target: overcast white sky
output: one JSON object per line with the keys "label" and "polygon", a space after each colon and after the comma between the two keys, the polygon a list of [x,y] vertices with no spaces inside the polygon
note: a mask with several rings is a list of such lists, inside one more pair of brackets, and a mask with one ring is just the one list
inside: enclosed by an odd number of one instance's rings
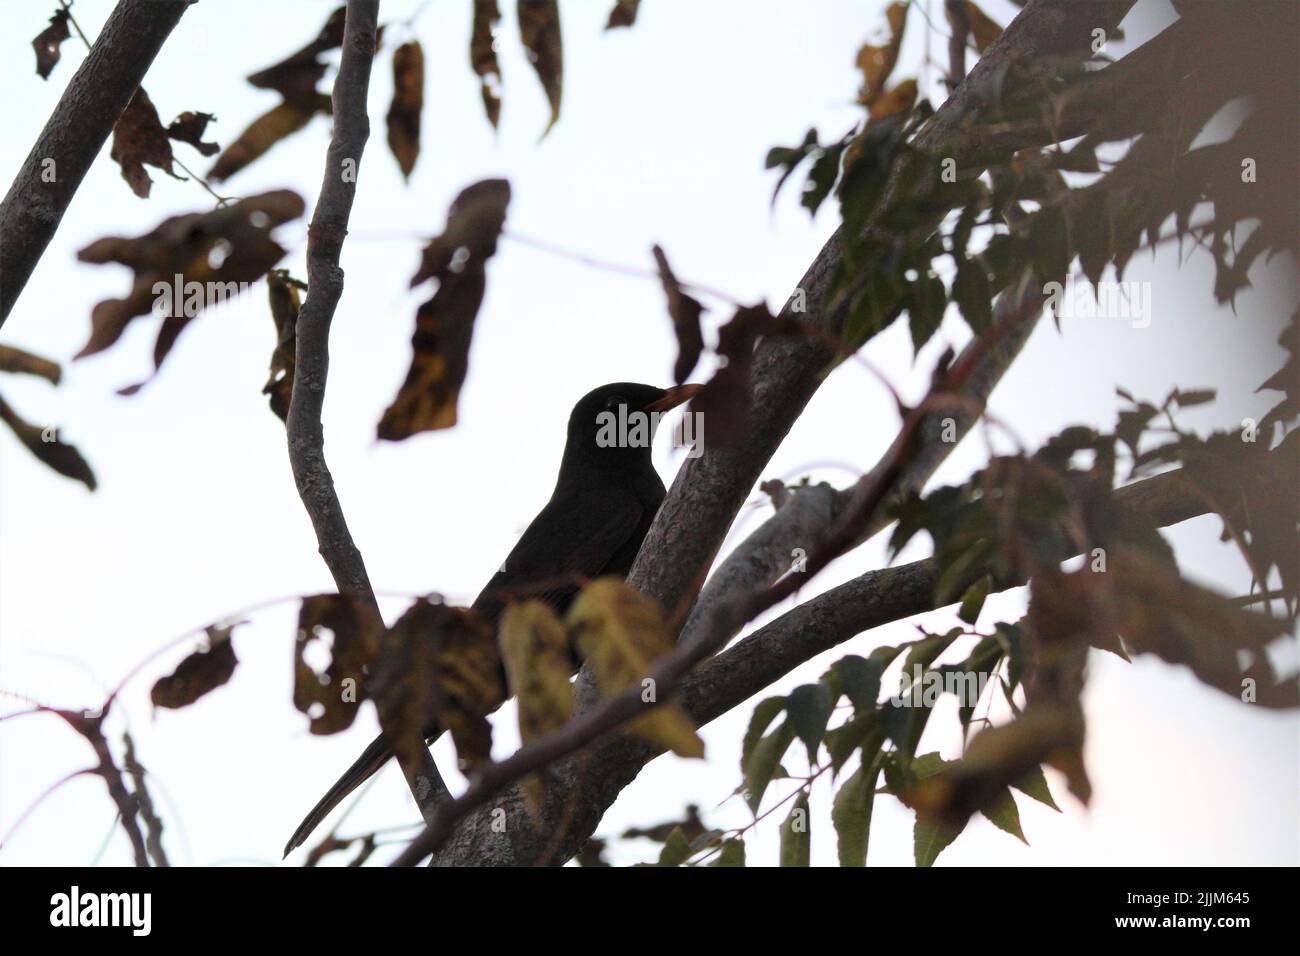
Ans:
{"label": "overcast white sky", "polygon": [[[743,299],[782,303],[835,225],[833,202],[811,223],[792,188],[770,209],[773,176],[762,168],[768,147],[798,143],[809,126],[836,137],[857,119],[855,50],[883,22],[883,1],[646,0],[634,30],[602,33],[610,0],[566,0],[564,114],[545,141],[546,102],[519,46],[511,3],[500,36],[505,102],[499,135],[486,123],[468,58],[469,0],[433,0],[415,23],[428,66],[421,160],[406,186],[384,144],[383,118],[392,88],[387,55],[378,60],[371,96],[373,127],[343,260],[348,282],[335,324],[326,420],[327,453],[353,533],[390,616],[405,606],[399,595],[439,590],[456,602],[472,599],[551,491],[570,405],[589,388],[616,379],[667,383],[675,348],[657,283],[594,268],[507,239],[491,265],[457,429],[379,446],[373,428],[406,372],[414,311],[425,292],[407,293],[423,235],[439,231],[449,199],[475,179],[505,175],[514,189],[507,230],[618,263],[650,268],[650,244],[663,243],[677,272]],[[189,327],[156,380],[133,399],[112,394],[148,372],[156,319],[140,319],[110,352],[69,365],[60,388],[6,375],[3,395],[30,421],[61,426],[93,463],[101,486],[95,494],[40,467],[8,433],[0,435],[0,688],[64,707],[91,706],[137,662],[177,635],[260,604],[332,588],[289,474],[282,426],[260,393],[274,339],[261,285],[248,297],[203,315]],[[1257,710],[1202,688],[1187,671],[1145,658],[1130,665],[1094,651],[1086,699],[1093,805],[1083,809],[1048,772],[1064,816],[1020,798],[1027,847],[977,818],[940,864],[1295,864],[1298,860],[1298,716]],[[232,682],[189,710],[152,713],[147,689],[188,647],[154,661],[126,691],[123,711],[154,781],[175,863],[276,862],[287,833],[376,731],[369,708],[346,735],[314,739],[289,701],[296,602],[282,601],[250,613],[234,639],[241,664]],[[1105,318],[1042,324],[991,404],[1031,447],[1068,423],[1114,424],[1116,384],[1155,399],[1175,386],[1219,385],[1221,401],[1185,417],[1196,428],[1224,427],[1269,407],[1252,389],[1270,372],[1292,264],[1273,263],[1284,292],[1241,294],[1236,315],[1207,307],[1213,272],[1198,254],[1176,273],[1176,249],[1136,258],[1125,278],[1151,282],[1153,321],[1148,329]],[[211,207],[201,187],[154,172],[153,197],[141,202],[128,189],[104,148],[4,329],[2,340],[66,362],[85,343],[93,304],[128,288],[126,269],[78,264],[75,251],[104,234],[143,234],[167,216]],[[185,109],[217,113],[212,135],[224,144],[275,100],[242,80],[313,37],[333,4],[327,0],[209,0],[190,8],[145,81],[164,122]],[[764,475],[846,482],[887,447],[897,423],[882,386],[850,362],[828,380]],[[735,799],[715,810],[738,783],[738,746],[752,703],[705,729],[707,760],[658,759],[622,796],[597,832],[605,836],[677,816],[694,801],[712,826],[743,825],[749,812]],[[54,9],[53,0],[6,0],[0,7],[4,85],[0,179],[10,181],[84,53],[73,41],[48,82],[35,76],[29,43]],[[46,799],[0,853],[0,863],[82,864],[131,860],[100,780],[84,777]],[[91,763],[89,749],[54,717],[0,723],[0,834],[51,782]],[[320,118],[225,186],[235,196],[290,186],[314,204],[329,130]],[[1187,571],[1230,592],[1244,592],[1249,576],[1206,518],[1169,532]],[[906,394],[917,395],[938,350],[969,335],[953,315],[916,363],[901,325],[873,341],[867,354]],[[418,817],[397,771],[385,771],[342,832],[411,822]],[[912,813],[884,796],[872,820],[871,864],[911,864]],[[908,623],[869,633],[794,672],[771,693],[814,679],[838,656],[912,638]],[[843,559],[806,590],[805,597],[885,561],[880,541]],[[1142,0],[1126,26],[1129,44],[1141,42],[1174,16],[1166,0]],[[835,862],[827,789],[813,798],[814,862]],[[939,480],[961,481],[987,454],[978,436],[955,452]],[[950,706],[943,707],[921,749],[960,753]],[[779,814],[748,838],[750,864],[774,863]],[[1020,617],[1025,597],[1016,591],[989,600],[981,624]],[[923,57],[922,21],[913,15],[899,76],[914,75]],[[92,37],[112,7],[108,0],[78,0],[75,13]],[[286,265],[302,276],[305,225],[288,225]],[[610,851],[616,863],[653,859],[655,846],[632,840]],[[382,21],[404,20],[419,0],[385,0]],[[667,483],[681,462],[662,447],[656,460]],[[498,719],[498,754],[515,743],[510,719]],[[1005,24],[1015,7],[990,0],[984,9]],[[937,630],[956,620],[945,611],[918,621]],[[181,145],[176,153],[195,170],[210,163]],[[445,772],[454,764],[445,742],[435,750]],[[755,494],[746,529],[766,510]]]}

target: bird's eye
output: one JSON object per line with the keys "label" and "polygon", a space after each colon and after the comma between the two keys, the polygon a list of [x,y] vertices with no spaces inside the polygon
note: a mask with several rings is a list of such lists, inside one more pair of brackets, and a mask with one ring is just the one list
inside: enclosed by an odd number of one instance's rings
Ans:
{"label": "bird's eye", "polygon": [[621,395],[615,395],[606,400],[605,408],[610,409],[615,409],[626,403],[626,399]]}

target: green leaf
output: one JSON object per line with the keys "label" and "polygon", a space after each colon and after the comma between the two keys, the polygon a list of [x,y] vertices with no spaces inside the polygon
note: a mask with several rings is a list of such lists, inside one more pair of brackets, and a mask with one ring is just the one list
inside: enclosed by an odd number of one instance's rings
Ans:
{"label": "green leaf", "polygon": [[879,726],[879,716],[878,711],[872,710],[857,714],[844,724],[826,734],[826,743],[830,755],[833,774],[837,774],[850,757],[860,746],[863,750],[864,758],[868,760],[880,747],[883,741],[883,734]]}
{"label": "green leaf", "polygon": [[741,773],[745,773],[754,750],[759,741],[777,715],[785,709],[787,697],[771,697],[763,700],[756,706],[742,744]]}
{"label": "green leaf", "polygon": [[992,326],[992,306],[993,292],[986,272],[978,261],[967,259],[959,263],[958,270],[952,286],[952,297],[958,304],[964,319],[976,335],[982,334]]}
{"label": "green leaf", "polygon": [[755,747],[745,770],[746,800],[752,811],[756,812],[766,789],[770,782],[780,760],[795,737],[795,733],[791,721],[783,721],[775,731],[761,739]]}
{"label": "green leaf", "polygon": [[678,867],[689,858],[691,852],[690,843],[680,827],[675,827],[669,835],[661,852],[657,865],[663,867]]}
{"label": "green leaf", "polygon": [[741,839],[731,839],[724,842],[718,855],[709,865],[713,867],[746,867],[745,845]]}
{"label": "green leaf", "polygon": [[909,329],[912,338],[914,353],[918,353],[940,327],[948,301],[946,288],[942,280],[935,276],[921,275],[910,284],[908,304],[909,318]]}
{"label": "green leaf", "polygon": [[1052,795],[1046,778],[1040,765],[1023,778],[1020,782],[1011,784],[1015,789],[1057,811],[1061,812]]}
{"label": "green leaf", "polygon": [[929,819],[918,816],[914,826],[914,853],[916,867],[932,867],[939,854],[951,844],[961,832],[961,829],[945,824],[939,824]]}
{"label": "green leaf", "polygon": [[788,816],[782,825],[780,833],[780,866],[785,867],[810,867],[811,836],[808,791],[801,792]]}
{"label": "green leaf", "polygon": [[1004,788],[997,798],[980,812],[983,816],[1000,829],[1020,839],[1024,844],[1029,845],[1022,829],[1017,806],[1010,790]]}
{"label": "green leaf", "polygon": [[846,143],[840,143],[825,147],[817,153],[804,188],[802,203],[809,211],[811,215],[815,215],[819,207],[829,194],[839,176],[840,162]]}
{"label": "green leaf", "polygon": [[836,662],[831,669],[836,675],[845,694],[858,711],[869,711],[874,710],[879,696],[881,677],[888,664],[881,656],[874,655],[869,659],[858,655],[850,654]]}
{"label": "green leaf", "polygon": [[864,867],[866,863],[870,822],[879,769],[872,760],[870,765],[864,764],[842,785],[835,798],[832,810],[832,821],[838,837],[838,856],[841,867]]}
{"label": "green leaf", "polygon": [[1185,408],[1207,403],[1213,401],[1216,396],[1216,389],[1208,389],[1185,390],[1175,389],[1169,398],[1181,408]]}
{"label": "green leaf", "polygon": [[958,613],[960,619],[970,625],[975,625],[992,585],[992,579],[990,575],[986,575],[970,586],[963,596]]}
{"label": "green leaf", "polygon": [[815,764],[819,748],[833,709],[834,703],[829,689],[824,683],[801,685],[790,694],[787,707],[788,719],[796,734],[806,747],[810,764]]}

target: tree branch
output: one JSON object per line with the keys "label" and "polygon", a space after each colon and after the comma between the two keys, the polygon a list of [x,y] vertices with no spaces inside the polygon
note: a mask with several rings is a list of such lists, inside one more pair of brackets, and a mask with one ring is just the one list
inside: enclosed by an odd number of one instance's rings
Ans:
{"label": "tree branch", "polygon": [[[629,574],[630,583],[659,602],[676,619],[676,611],[690,607],[730,525],[770,457],[812,397],[833,354],[821,333],[800,338],[778,337],[761,339],[754,354],[750,405],[752,428],[743,440],[686,462],[679,472]],[[988,149],[972,119],[989,106],[985,91],[996,87],[1013,62],[1050,55],[1057,70],[1089,58],[1092,28],[1114,30],[1134,0],[1114,0],[1085,4],[1057,0],[1031,0],[919,135],[918,148],[953,159],[963,168]],[[640,748],[626,736],[605,742],[597,753],[583,759],[582,790],[571,813],[568,800],[578,782],[573,760],[553,769],[543,819],[553,822],[566,812],[572,820],[556,858],[563,862],[593,831],[605,809],[641,768]],[[438,864],[517,864],[535,861],[550,838],[530,825],[522,794],[517,790],[496,794],[493,809],[506,808],[507,818],[521,823],[503,833],[493,826],[491,811],[480,810],[459,827],[450,844],[432,860]],[[845,249],[838,231],[825,245],[783,310],[783,316],[805,322],[815,332],[837,334],[839,317],[824,308]],[[579,675],[579,700],[590,701],[595,695],[588,667]],[[429,829],[420,843],[426,853],[448,834]],[[610,697],[582,718],[598,713],[615,716],[619,711]],[[398,859],[412,863],[419,848],[414,845]],[[487,802],[486,789],[473,793],[463,795]],[[800,291],[807,314],[797,312]],[[1009,343],[1015,338],[1010,328],[1003,330]],[[870,477],[879,485],[879,469]],[[507,774],[494,777],[496,787]],[[737,630],[744,620],[730,622]]]}
{"label": "tree branch", "polygon": [[192,0],[120,0],[63,94],[0,206],[0,326],[4,323],[50,241],[79,186],[160,49]]}
{"label": "tree branch", "polygon": [[[322,412],[329,362],[329,330],[343,290],[344,274],[339,263],[356,189],[356,178],[369,131],[367,97],[374,52],[379,0],[348,0],[340,66],[333,90],[334,127],[327,153],[321,192],[308,231],[307,261],[308,293],[297,320],[295,370],[287,427],[289,458],[298,492],[312,523],[321,553],[340,593],[358,598],[381,627],[382,620],[361,554],[351,535],[324,454]],[[413,760],[401,759],[402,771],[426,821],[449,793],[427,748],[418,748]]]}

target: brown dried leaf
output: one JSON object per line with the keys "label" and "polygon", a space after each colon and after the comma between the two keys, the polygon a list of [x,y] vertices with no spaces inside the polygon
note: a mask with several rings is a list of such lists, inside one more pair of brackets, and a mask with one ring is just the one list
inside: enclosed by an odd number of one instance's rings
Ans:
{"label": "brown dried leaf", "polygon": [[1109,618],[1101,624],[1119,631],[1131,651],[1154,654],[1169,663],[1186,665],[1204,683],[1240,700],[1249,680],[1256,702],[1268,707],[1285,708],[1300,705],[1300,697],[1295,679],[1277,679],[1265,649],[1272,641],[1289,632],[1291,625],[1286,618],[1272,617],[1242,608],[1230,599],[1184,580],[1173,567],[1130,548],[1111,548],[1108,557],[1108,571],[1090,578],[1103,592],[1101,604]]}
{"label": "brown dried leaf", "polygon": [[551,108],[551,117],[546,129],[547,133],[559,118],[562,94],[563,66],[562,34],[557,0],[518,0],[517,11],[520,32],[528,57],[539,77]]}
{"label": "brown dried leaf", "polygon": [[151,690],[151,700],[155,707],[178,709],[193,703],[216,688],[228,682],[238,663],[231,640],[234,626],[224,627],[213,625],[206,629],[206,645],[187,656],[175,669],[171,675],[159,679]]}
{"label": "brown dried leaf", "polygon": [[405,761],[441,729],[450,732],[462,767],[471,770],[490,758],[491,726],[485,718],[505,700],[500,656],[489,626],[476,612],[421,600],[414,603],[384,635],[374,677],[372,697],[376,700],[392,751]]}
{"label": "brown dried leaf", "polygon": [[978,52],[981,56],[1002,34],[1003,28],[989,17],[971,0],[965,0],[965,6],[970,25],[970,31]]}
{"label": "brown dried leaf", "polygon": [[[239,292],[238,284],[258,279],[281,259],[286,251],[271,238],[271,229],[302,214],[305,208],[302,198],[292,191],[278,190],[250,197],[206,213],[170,217],[148,234],[134,238],[108,237],[96,241],[78,252],[79,261],[94,263],[118,262],[133,269],[136,277],[127,298],[101,301],[92,312],[92,336],[75,358],[97,353],[115,344],[134,317],[149,314],[157,300],[163,314],[170,316],[160,332],[155,350],[155,367],[159,366],[181,330],[207,303],[211,293],[220,292],[222,297]],[[189,283],[201,283],[204,294],[190,296]],[[212,252],[219,247],[224,256],[215,267]],[[174,290],[178,275],[183,285],[180,302]]]}
{"label": "brown dried leaf", "polygon": [[61,381],[61,368],[58,363],[33,354],[12,346],[0,345],[0,371],[34,375],[45,379],[56,386]]}
{"label": "brown dried leaf", "polygon": [[305,284],[292,278],[286,269],[270,271],[267,276],[268,296],[271,314],[276,327],[277,339],[270,363],[270,376],[263,389],[263,394],[269,395],[270,406],[274,414],[286,422],[292,395],[296,355],[296,322],[301,306],[301,291],[306,289]]}
{"label": "brown dried leaf", "polygon": [[308,107],[315,103],[316,85],[324,73],[326,66],[318,59],[321,53],[341,47],[344,33],[346,8],[340,5],[332,13],[315,39],[285,59],[248,77],[248,82],[255,87],[274,90],[280,93],[284,100]]}
{"label": "brown dried leaf", "polygon": [[216,118],[210,113],[187,111],[180,114],[166,129],[167,136],[171,139],[189,144],[205,156],[210,156],[220,152],[218,143],[202,141],[207,125]]}
{"label": "brown dried leaf", "polygon": [[640,0],[616,0],[616,4],[610,13],[605,29],[609,30],[619,28],[629,28],[634,25],[639,9]]}
{"label": "brown dried leaf", "polygon": [[869,119],[876,121],[907,112],[914,106],[918,95],[918,85],[914,78],[901,81],[889,90],[876,97],[869,107]]}
{"label": "brown dried leaf", "polygon": [[419,307],[416,318],[412,363],[400,391],[379,422],[378,438],[396,442],[423,431],[452,427],[456,423],[458,395],[467,374],[467,362],[473,327],[485,291],[485,262],[494,254],[510,198],[510,186],[505,180],[491,179],[472,184],[459,194],[449,210],[446,229],[423,249],[421,264],[411,282],[412,287],[434,277],[440,282],[434,296]]}
{"label": "brown dried leaf", "polygon": [[[643,701],[648,693],[654,701],[655,688],[646,684],[649,668],[655,660],[672,651],[673,644],[659,607],[652,599],[634,589],[620,578],[604,577],[591,582],[579,594],[568,611],[566,622],[573,643],[591,667],[601,694],[612,697],[632,686],[642,686]],[[627,724],[629,731],[685,757],[703,757],[704,745],[688,715],[672,702],[665,702]]]}
{"label": "brown dried leaf", "polygon": [[868,107],[883,93],[885,85],[896,64],[905,29],[908,6],[906,2],[894,2],[885,10],[890,35],[884,45],[864,44],[857,54],[856,62],[863,75],[863,84],[859,93],[859,103]]}
{"label": "brown dried leaf", "polygon": [[57,9],[50,19],[48,26],[31,41],[37,58],[36,72],[42,79],[46,79],[60,60],[61,52],[61,43],[70,37],[68,23],[70,15],[66,9]]}
{"label": "brown dried leaf", "polygon": [[417,40],[398,46],[393,56],[394,97],[386,118],[388,144],[402,171],[404,178],[408,179],[419,157],[421,114],[423,105],[424,63],[422,48]]}
{"label": "brown dried leaf", "polygon": [[331,114],[332,102],[327,94],[317,94],[309,104],[286,101],[282,102],[255,120],[220,155],[208,173],[208,178],[215,182],[227,179],[259,158],[281,140],[305,127],[317,113]]}
{"label": "brown dried leaf", "polygon": [[677,384],[684,383],[697,364],[704,346],[700,323],[703,306],[695,299],[682,291],[680,284],[672,271],[661,247],[655,244],[653,251],[659,273],[668,301],[668,308],[678,343],[678,356],[674,366],[674,376]]}
{"label": "brown dried leaf", "polygon": [[57,429],[36,427],[25,421],[0,397],[0,417],[14,432],[22,443],[41,461],[62,475],[82,482],[93,492],[96,487],[96,479],[89,465],[75,447],[59,440]]}
{"label": "brown dried leaf", "polygon": [[[360,599],[336,594],[323,594],[305,598],[302,602],[295,645],[293,702],[295,707],[310,718],[310,733],[323,735],[336,733],[351,727],[361,701],[365,699],[365,681],[367,669],[379,653],[380,631],[369,609]],[[306,649],[315,641],[323,641],[325,631],[330,633],[330,663],[324,671],[316,671],[306,661]]]}
{"label": "brown dried leaf", "polygon": [[183,179],[173,170],[173,155],[167,131],[161,124],[157,111],[143,87],[139,87],[114,126],[110,157],[120,165],[123,177],[138,197],[145,198],[149,197],[152,181],[144,168],[145,163],[154,166],[179,179]]}
{"label": "brown dried leaf", "polygon": [[470,48],[470,60],[475,73],[480,77],[482,98],[487,116],[494,129],[498,126],[501,107],[501,76],[495,48],[495,31],[501,17],[497,0],[474,0],[474,12]]}

